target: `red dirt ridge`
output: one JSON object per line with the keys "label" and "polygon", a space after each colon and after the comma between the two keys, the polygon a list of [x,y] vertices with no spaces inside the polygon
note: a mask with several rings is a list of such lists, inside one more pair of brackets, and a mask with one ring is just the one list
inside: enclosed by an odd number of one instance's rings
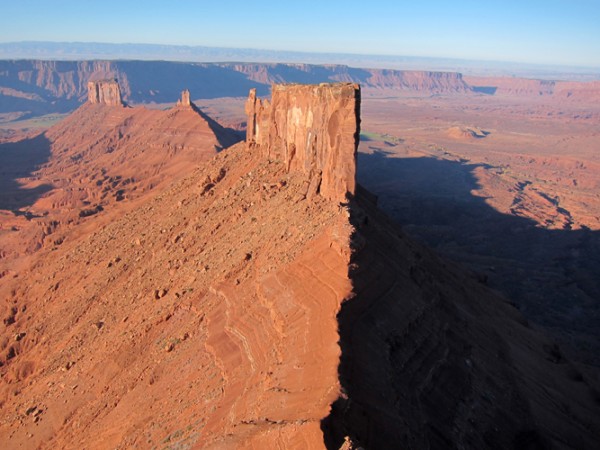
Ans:
{"label": "red dirt ridge", "polygon": [[[90,82],[90,100],[64,120],[37,137],[14,143],[2,144],[3,167],[6,184],[0,192],[0,242],[3,256],[0,260],[0,273],[14,270],[16,257],[59,244],[65,239],[65,229],[86,221],[92,216],[103,215],[118,205],[128,207],[132,201],[138,201],[156,190],[186,175],[198,164],[212,157],[222,148],[238,141],[238,137],[191,108],[179,107],[164,111],[147,109],[142,107],[119,107],[118,97],[119,89],[115,81],[98,83]],[[36,165],[31,165],[31,157],[22,157],[28,153],[41,155]],[[12,177],[16,181],[8,183]]]}

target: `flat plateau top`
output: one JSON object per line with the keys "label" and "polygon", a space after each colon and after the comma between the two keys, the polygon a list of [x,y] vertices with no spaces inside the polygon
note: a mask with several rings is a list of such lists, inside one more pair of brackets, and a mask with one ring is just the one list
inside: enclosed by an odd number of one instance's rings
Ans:
{"label": "flat plateau top", "polygon": [[335,82],[333,83],[307,84],[297,83],[272,84],[272,90],[274,91],[298,90],[296,89],[304,90],[323,91],[325,90],[340,93],[345,91],[354,92],[361,89],[359,83],[343,82]]}

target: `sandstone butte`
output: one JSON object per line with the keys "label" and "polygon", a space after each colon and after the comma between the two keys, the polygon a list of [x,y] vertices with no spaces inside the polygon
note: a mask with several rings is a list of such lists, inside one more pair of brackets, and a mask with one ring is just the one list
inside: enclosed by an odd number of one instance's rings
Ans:
{"label": "sandstone butte", "polygon": [[[527,324],[518,311],[467,273],[410,240],[377,208],[376,198],[354,182],[360,119],[360,91],[356,84],[274,86],[271,101],[259,100],[252,91],[247,103],[248,139],[189,169],[185,176],[128,208],[121,205],[99,213],[66,234],[61,243],[33,254],[30,265],[1,281],[0,440],[5,448],[291,448],[441,449],[594,448],[599,441],[600,395],[595,380],[564,358],[557,346]],[[102,104],[83,106],[103,109],[104,113],[81,117],[81,111],[48,134],[82,126],[80,120],[108,119],[124,108]],[[135,132],[145,133],[151,122]]]}
{"label": "sandstone butte", "polygon": [[[0,261],[0,273],[11,274],[15,271],[15,257],[32,253],[42,248],[52,248],[64,238],[65,228],[71,228],[100,211],[109,212],[118,204],[125,203],[128,207],[183,176],[197,164],[211,158],[223,147],[239,141],[238,137],[195,109],[189,99],[189,93],[184,92],[176,107],[166,111],[124,106],[118,85],[115,81],[88,82],[88,101],[62,122],[41,135],[15,143],[3,144],[3,172],[7,178],[19,179],[19,183],[3,184],[0,194],[0,225],[4,229],[12,229],[12,233],[0,233],[0,246],[2,250]],[[20,156],[26,152],[43,157],[40,167],[28,176],[24,176],[28,169],[22,165],[29,160]]]}
{"label": "sandstone butte", "polygon": [[88,102],[91,104],[105,104],[111,106],[119,106],[123,105],[119,84],[117,80],[102,80],[98,81],[88,81]]}

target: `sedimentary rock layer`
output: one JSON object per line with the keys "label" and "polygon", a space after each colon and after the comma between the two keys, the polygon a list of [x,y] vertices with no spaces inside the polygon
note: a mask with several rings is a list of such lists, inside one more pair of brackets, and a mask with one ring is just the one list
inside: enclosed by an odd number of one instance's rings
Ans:
{"label": "sedimentary rock layer", "polygon": [[[112,216],[97,213],[50,248],[40,250],[30,265],[0,282],[0,440],[8,448],[312,448],[347,449],[361,445],[370,449],[593,448],[598,441],[599,396],[594,380],[565,359],[558,348],[529,327],[520,314],[471,275],[411,241],[378,210],[373,197],[354,184],[353,165],[358,119],[358,89],[352,85],[275,87],[272,103],[250,97],[250,145],[241,144],[219,153],[184,178]],[[46,134],[51,141],[88,128],[112,125],[110,159],[119,153],[119,145],[147,135],[149,128],[167,136],[185,125],[161,126],[153,112],[143,111],[123,122],[118,117],[135,109],[88,105]],[[159,119],[169,124],[179,116],[188,117],[191,131],[200,128],[191,111],[177,109],[160,113]],[[94,172],[94,166],[77,163],[79,169]],[[349,202],[337,202],[349,192],[354,193]],[[114,162],[94,153],[93,160]],[[65,177],[65,170],[55,170],[56,178]],[[77,161],[68,151],[57,154]],[[78,172],[72,179],[92,176]]]}
{"label": "sedimentary rock layer", "polygon": [[359,109],[360,105],[360,89],[358,85],[349,83],[313,85],[273,85],[272,101],[256,99],[256,90],[251,91],[246,107],[248,118],[247,143],[252,149],[256,148],[263,156],[283,161],[288,171],[298,171],[306,175],[308,184],[307,196],[311,197],[318,194],[330,199],[345,201],[348,193],[353,194],[355,189],[356,158],[360,129]]}
{"label": "sedimentary rock layer", "polygon": [[88,102],[92,104],[104,104],[110,106],[121,106],[123,105],[120,88],[119,84],[117,80],[103,80],[99,81],[92,81],[88,82]]}

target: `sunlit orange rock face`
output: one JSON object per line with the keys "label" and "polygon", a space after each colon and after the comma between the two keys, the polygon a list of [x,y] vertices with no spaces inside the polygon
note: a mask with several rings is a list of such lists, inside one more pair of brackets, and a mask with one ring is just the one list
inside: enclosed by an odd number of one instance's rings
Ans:
{"label": "sunlit orange rock face", "polygon": [[245,106],[248,117],[247,141],[251,146],[256,145],[261,153],[268,158],[281,159],[289,170],[297,170],[306,175],[309,183],[308,196],[319,194],[326,198],[344,201],[347,193],[353,194],[355,189],[356,157],[359,135],[359,126],[360,90],[359,85],[348,83],[309,86],[303,85],[274,85],[271,101],[257,99],[253,89]]}
{"label": "sunlit orange rock face", "polygon": [[[7,301],[2,304],[2,381],[0,392],[2,407],[1,439],[14,447],[81,448],[130,447],[175,444],[220,448],[323,448],[321,422],[340,393],[338,377],[339,351],[336,314],[352,289],[348,276],[351,228],[348,209],[320,194],[307,198],[308,178],[302,167],[264,156],[259,149],[240,144],[221,153],[169,187],[155,188],[156,195],[125,208],[119,204],[89,217],[82,226],[65,231],[63,243],[37,251],[35,266],[10,275],[0,288]],[[349,108],[355,128],[330,127],[332,135],[352,145],[338,146],[340,161],[354,165],[358,105],[335,87],[319,87],[332,103],[311,105],[314,115],[335,114],[334,103]],[[129,108],[90,104],[48,133],[50,137],[72,134],[86,123],[123,128],[121,114]],[[122,142],[141,142],[138,151],[151,149],[152,142],[138,141],[165,118],[195,113],[182,105],[169,111],[147,111],[143,128],[132,127],[138,117],[127,120],[127,131],[110,141],[116,152]],[[353,180],[338,184],[337,198],[344,198]],[[94,168],[86,158],[83,154],[79,166]],[[206,140],[206,151],[214,151],[213,141]],[[138,170],[139,181],[151,175]],[[181,124],[168,133],[181,131]],[[315,126],[312,133],[325,132]],[[92,158],[102,161],[103,153]]]}
{"label": "sunlit orange rock face", "polygon": [[42,248],[52,248],[64,241],[66,229],[86,221],[93,215],[108,216],[111,210],[125,208],[189,173],[198,164],[214,156],[220,148],[238,141],[238,137],[209,120],[191,106],[174,108],[166,111],[124,107],[120,100],[118,83],[110,82],[89,83],[88,101],[63,121],[36,137],[1,145],[0,154],[3,170],[2,188],[0,193],[0,244],[3,256],[0,260],[0,273],[13,273],[15,269],[15,257],[30,254]]}
{"label": "sunlit orange rock face", "polygon": [[117,80],[104,80],[100,81],[88,81],[88,102],[91,104],[102,104],[110,106],[119,106],[123,104],[121,94],[120,87]]}
{"label": "sunlit orange rock face", "polygon": [[[252,92],[247,105],[250,128],[247,143],[236,144],[203,161],[177,165],[184,174],[129,203],[113,205],[65,231],[62,242],[36,252],[27,265],[3,278],[0,288],[0,440],[9,448],[310,448],[493,448],[552,447],[592,448],[599,429],[598,382],[567,360],[553,343],[528,326],[518,311],[468,273],[413,242],[377,208],[376,198],[355,183],[355,152],[360,120],[358,88],[352,84],[274,86],[272,101],[258,100]],[[48,132],[50,141],[85,127],[116,125],[110,143],[115,154],[123,142],[139,142],[138,151],[154,148],[142,136],[193,135],[197,127],[158,127],[148,111],[140,128],[136,117],[122,124],[121,107],[90,105]],[[200,115],[183,105],[155,116],[158,122],[186,113]],[[103,161],[101,153],[82,153],[79,169],[96,170],[88,159]],[[214,151],[214,140],[206,139],[207,151]],[[208,134],[216,125],[197,126]],[[139,171],[140,180],[154,175]]]}

